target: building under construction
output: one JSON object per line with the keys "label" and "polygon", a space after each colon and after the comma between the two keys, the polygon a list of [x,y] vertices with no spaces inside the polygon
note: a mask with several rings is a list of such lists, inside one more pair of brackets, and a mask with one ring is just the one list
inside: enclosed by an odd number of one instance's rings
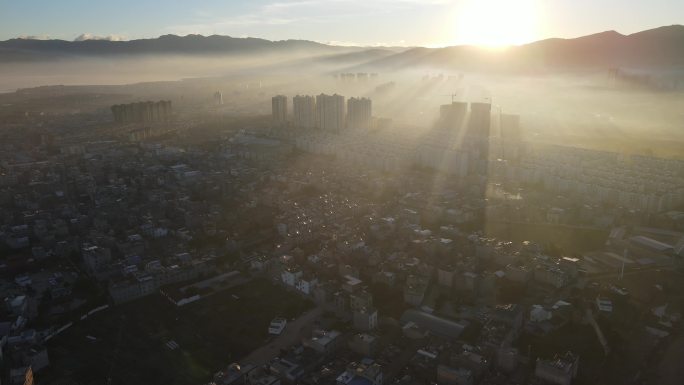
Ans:
{"label": "building under construction", "polygon": [[147,101],[127,104],[113,105],[111,108],[115,122],[122,124],[138,123],[168,122],[171,118],[172,108],[171,101],[156,101],[158,102]]}

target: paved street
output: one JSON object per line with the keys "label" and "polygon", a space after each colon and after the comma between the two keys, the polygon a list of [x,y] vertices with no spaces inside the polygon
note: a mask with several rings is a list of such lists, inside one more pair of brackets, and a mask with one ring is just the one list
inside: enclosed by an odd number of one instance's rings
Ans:
{"label": "paved street", "polygon": [[281,349],[288,348],[301,340],[302,336],[306,334],[310,330],[313,323],[316,320],[322,315],[323,309],[318,307],[302,315],[293,321],[289,321],[282,334],[273,339],[270,343],[255,350],[239,362],[245,364],[262,365],[279,355]]}

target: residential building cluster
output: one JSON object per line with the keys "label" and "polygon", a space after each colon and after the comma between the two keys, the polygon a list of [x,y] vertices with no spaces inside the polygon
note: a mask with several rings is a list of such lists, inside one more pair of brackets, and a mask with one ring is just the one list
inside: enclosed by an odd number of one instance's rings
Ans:
{"label": "residential building cluster", "polygon": [[[346,100],[344,96],[337,94],[331,95],[321,94],[316,96],[300,95],[293,96],[293,118],[291,122],[295,128],[318,129],[324,132],[331,132],[338,133],[346,129],[354,129],[367,130],[371,128],[374,122],[372,114],[372,101],[368,98],[351,98]],[[282,95],[272,97],[272,121],[275,126],[283,127],[290,124],[287,96]]]}
{"label": "residential building cluster", "polygon": [[147,101],[127,104],[115,105],[111,107],[115,122],[120,124],[141,123],[146,123],[167,122],[171,119],[172,109],[171,101],[159,101],[155,102]]}
{"label": "residential building cluster", "polygon": [[[251,309],[271,322],[238,325],[236,330],[261,344],[252,353],[221,345],[223,365],[211,380],[215,384],[549,384],[585,383],[614,372],[629,358],[638,372],[649,368],[648,356],[661,357],[680,326],[682,316],[679,272],[684,256],[684,215],[676,211],[681,175],[680,162],[646,157],[633,157],[524,142],[519,136],[520,118],[491,115],[491,103],[453,103],[441,109],[441,118],[429,131],[396,133],[389,129],[369,130],[370,99],[345,97],[323,95],[294,97],[294,127],[289,127],[288,98],[272,98],[272,117],[281,127],[258,121],[227,129],[224,121],[184,121],[163,134],[132,139],[115,124],[99,131],[55,127],[55,134],[25,145],[20,132],[5,135],[0,147],[0,289],[6,305],[0,317],[0,346],[6,376],[14,383],[49,372],[49,355],[56,357],[73,342],[59,340],[61,333],[78,333],[78,339],[106,345],[86,323],[147,304],[171,318],[162,338],[148,326],[151,349],[165,349],[159,360],[177,353],[190,356],[180,335],[184,315],[197,313],[203,319],[232,305]],[[295,315],[269,314],[273,300],[265,295],[254,303],[239,297],[262,285],[305,309]],[[121,334],[136,326],[122,318],[113,320]],[[586,247],[582,230],[600,240]],[[211,340],[193,329],[191,341]],[[623,350],[643,355],[643,360],[620,355]],[[548,235],[538,228],[560,231],[561,236]],[[217,321],[223,329],[230,316]]]}

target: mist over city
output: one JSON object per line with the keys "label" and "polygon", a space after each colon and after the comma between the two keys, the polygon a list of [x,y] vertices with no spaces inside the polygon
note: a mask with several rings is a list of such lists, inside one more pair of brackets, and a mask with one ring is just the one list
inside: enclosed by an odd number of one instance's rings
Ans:
{"label": "mist over city", "polygon": [[684,68],[684,5],[668,0],[639,4],[530,0],[376,0],[256,1],[167,3],[151,0],[93,4],[69,1],[0,3],[0,289],[5,305],[0,312],[0,382],[14,384],[402,385],[433,384],[482,385],[681,384],[684,368]]}

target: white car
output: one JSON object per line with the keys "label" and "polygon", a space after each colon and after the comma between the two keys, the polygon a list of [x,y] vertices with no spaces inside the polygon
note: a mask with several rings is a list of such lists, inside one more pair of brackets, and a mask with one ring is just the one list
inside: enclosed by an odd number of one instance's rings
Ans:
{"label": "white car", "polygon": [[274,335],[280,335],[286,326],[287,324],[287,320],[283,318],[277,317],[272,320],[269,326],[269,334]]}

